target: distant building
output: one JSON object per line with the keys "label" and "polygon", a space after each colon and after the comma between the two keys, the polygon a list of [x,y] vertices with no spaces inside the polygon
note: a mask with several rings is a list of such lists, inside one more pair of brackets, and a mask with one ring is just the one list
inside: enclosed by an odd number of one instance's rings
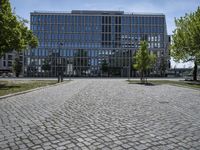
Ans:
{"label": "distant building", "polygon": [[[7,53],[1,58],[0,59],[0,75],[3,76],[7,76],[11,75],[12,71],[13,73],[12,69],[12,65],[14,61],[17,56],[17,54],[14,50],[13,52]],[[21,62],[23,65],[23,53],[20,53],[19,56]],[[23,73],[24,72],[20,73],[23,74]]]}
{"label": "distant building", "polygon": [[[195,69],[191,68],[172,68],[168,70],[166,74],[167,74],[168,77],[183,77],[189,75],[193,76],[193,70]],[[197,75],[199,78],[200,74],[200,66],[198,66],[197,71]]]}
{"label": "distant building", "polygon": [[190,74],[191,75],[192,75],[193,69],[194,68],[172,68],[167,71],[167,76],[170,77],[183,77]]}
{"label": "distant building", "polygon": [[140,41],[147,40],[150,52],[157,55],[158,60],[154,68],[150,73],[159,74],[160,72],[159,68],[160,64],[164,62],[167,69],[169,66],[169,52],[168,50],[169,40],[167,33],[165,14],[151,13],[146,14],[138,13],[127,14],[122,11],[100,11],[74,10],[70,13],[64,12],[48,12],[36,11],[31,13],[31,29],[38,38],[39,40],[39,47],[25,52],[24,72],[25,76],[57,76],[61,70],[65,76],[71,75],[74,76],[101,76],[103,71],[102,66],[102,62],[107,63],[108,68],[107,74],[110,76],[121,76],[123,77],[136,75],[136,71],[132,68],[133,56],[138,49]]}

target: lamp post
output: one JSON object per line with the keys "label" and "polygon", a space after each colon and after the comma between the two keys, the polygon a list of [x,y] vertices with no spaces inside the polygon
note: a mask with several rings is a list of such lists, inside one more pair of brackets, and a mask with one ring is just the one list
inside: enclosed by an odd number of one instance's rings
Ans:
{"label": "lamp post", "polygon": [[128,70],[128,82],[130,79],[130,67],[131,63],[130,65],[131,57],[130,59],[131,55],[131,51],[129,49],[129,58],[128,56],[129,60],[128,63],[129,61],[128,68],[127,72]]}
{"label": "lamp post", "polygon": [[64,43],[57,43],[59,44],[58,47],[59,45],[58,50],[58,55],[57,59],[58,69],[58,75],[57,73],[58,79],[58,83],[61,82],[63,82],[63,74],[62,65],[61,67],[62,63],[60,52],[60,49],[63,44]]}

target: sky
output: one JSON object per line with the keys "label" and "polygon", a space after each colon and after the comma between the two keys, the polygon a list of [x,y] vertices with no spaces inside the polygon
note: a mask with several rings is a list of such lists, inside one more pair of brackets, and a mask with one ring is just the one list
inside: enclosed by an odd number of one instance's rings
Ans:
{"label": "sky", "polygon": [[[194,12],[200,4],[200,0],[10,0],[12,8],[14,9],[16,14],[28,20],[30,19],[30,12],[32,12],[36,10],[47,11],[60,11],[83,10],[108,10],[123,11],[129,13],[141,13],[139,12],[148,13],[164,13],[166,17],[167,26],[167,30],[168,34],[172,34],[174,29],[175,29],[174,19],[183,16],[187,13]],[[185,63],[187,64],[179,63],[175,63],[172,59],[172,67],[178,67],[176,68],[185,67],[192,67],[193,63]]]}

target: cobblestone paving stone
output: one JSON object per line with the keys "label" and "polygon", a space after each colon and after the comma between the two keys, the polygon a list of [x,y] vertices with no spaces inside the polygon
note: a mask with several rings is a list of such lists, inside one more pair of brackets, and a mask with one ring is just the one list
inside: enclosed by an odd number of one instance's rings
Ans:
{"label": "cobblestone paving stone", "polygon": [[0,100],[0,149],[17,149],[34,149],[43,150],[54,149],[59,150],[68,149],[77,150],[81,149],[85,150],[104,149],[104,150],[111,149],[115,150],[130,149],[136,150],[155,149],[161,150],[176,149],[200,149],[200,91],[196,90],[166,85],[150,86],[145,86],[133,84],[128,84],[125,80],[115,79],[79,79],[68,83],[43,89],[29,93]]}

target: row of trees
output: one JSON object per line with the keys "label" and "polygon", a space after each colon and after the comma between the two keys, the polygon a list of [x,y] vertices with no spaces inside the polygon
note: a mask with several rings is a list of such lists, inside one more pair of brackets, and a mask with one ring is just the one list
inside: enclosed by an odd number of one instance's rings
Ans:
{"label": "row of trees", "polygon": [[[29,48],[34,48],[38,46],[38,41],[36,37],[32,32],[26,25],[28,22],[28,21],[16,15],[12,10],[9,0],[1,0],[0,15],[0,57],[2,57],[5,53],[15,51],[18,53]],[[17,64],[14,66],[19,66],[20,61],[19,60],[19,56],[18,54],[16,57],[15,63]]]}

